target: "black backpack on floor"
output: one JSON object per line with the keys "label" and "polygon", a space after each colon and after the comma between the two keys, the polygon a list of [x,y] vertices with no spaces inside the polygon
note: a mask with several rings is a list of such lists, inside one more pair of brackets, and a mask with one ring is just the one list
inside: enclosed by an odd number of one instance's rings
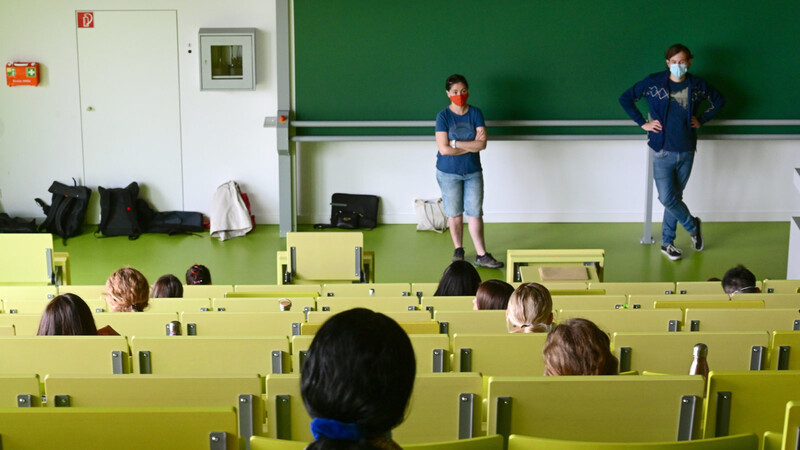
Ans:
{"label": "black backpack on floor", "polygon": [[137,239],[144,230],[138,214],[137,202],[139,191],[138,183],[133,182],[124,188],[108,188],[98,187],[100,197],[101,219],[97,232],[101,233],[105,236],[127,236],[132,240]]}
{"label": "black backpack on floor", "polygon": [[18,217],[11,217],[6,213],[0,213],[0,233],[33,233],[37,231],[37,227],[34,219],[32,220],[28,220]]}
{"label": "black backpack on floor", "polygon": [[88,206],[91,190],[87,187],[77,185],[77,181],[73,178],[74,186],[69,186],[55,180],[49,189],[52,194],[52,201],[49,206],[42,200],[38,198],[34,199],[42,208],[47,217],[39,227],[40,231],[46,231],[62,237],[65,244],[67,238],[80,234]]}

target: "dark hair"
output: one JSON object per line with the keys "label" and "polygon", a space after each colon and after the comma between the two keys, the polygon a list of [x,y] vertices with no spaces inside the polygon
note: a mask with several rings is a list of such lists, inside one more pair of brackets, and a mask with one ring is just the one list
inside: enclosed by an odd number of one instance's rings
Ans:
{"label": "dark hair", "polygon": [[476,294],[476,305],[479,310],[503,310],[507,309],[509,299],[514,291],[513,286],[501,280],[491,279],[483,282],[479,285]]}
{"label": "dark hair", "polygon": [[167,274],[158,278],[156,282],[153,284],[151,298],[179,298],[183,297],[183,286],[178,278],[171,274]]}
{"label": "dark hair", "polygon": [[744,266],[740,264],[726,272],[721,282],[723,290],[730,295],[736,293],[747,293],[758,292],[756,285],[756,278],[754,274]]}
{"label": "dark hair", "polygon": [[444,271],[434,296],[475,296],[481,281],[480,276],[475,268],[469,262],[463,261],[453,261]]}
{"label": "dark hair", "polygon": [[97,335],[97,330],[92,313],[89,307],[82,298],[74,294],[66,293],[57,296],[50,301],[44,310],[37,333],[37,335],[42,336],[83,335]]}
{"label": "dark hair", "polygon": [[384,436],[404,420],[408,401],[412,391],[416,372],[415,355],[409,337],[395,321],[385,315],[361,308],[356,308],[334,315],[322,325],[310,345],[301,373],[301,392],[306,409],[312,418],[328,419],[357,426],[362,436],[359,441],[336,440],[322,435],[317,441],[309,445],[307,449],[328,449],[373,448],[369,441]]}
{"label": "dark hair", "polygon": [[211,278],[209,269],[203,265],[192,265],[187,271],[185,276],[187,285],[212,285]]}
{"label": "dark hair", "polygon": [[665,59],[668,60],[678,53],[683,52],[685,53],[688,60],[693,60],[693,55],[689,49],[689,48],[683,45],[678,43],[671,46],[666,50],[665,55]]}
{"label": "dark hair", "polygon": [[618,371],[618,359],[610,352],[610,341],[608,335],[597,327],[593,322],[580,318],[572,318],[556,326],[548,335],[542,354],[545,361],[545,375],[616,375]]}
{"label": "dark hair", "polygon": [[447,78],[446,83],[446,91],[450,91],[448,90],[455,84],[459,83],[463,83],[468,90],[469,87],[468,82],[464,76],[458,74],[454,74]]}

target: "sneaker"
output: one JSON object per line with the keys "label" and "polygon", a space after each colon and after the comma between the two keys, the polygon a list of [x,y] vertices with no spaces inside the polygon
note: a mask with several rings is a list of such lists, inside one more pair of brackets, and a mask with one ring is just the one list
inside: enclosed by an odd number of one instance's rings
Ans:
{"label": "sneaker", "polygon": [[463,248],[461,247],[455,249],[452,260],[453,262],[458,261],[463,261],[465,258],[465,253]]}
{"label": "sneaker", "polygon": [[682,256],[682,251],[674,246],[672,243],[667,245],[662,245],[661,250],[669,259],[674,260],[680,260]]}
{"label": "sneaker", "polygon": [[702,251],[704,247],[704,242],[701,231],[701,221],[699,217],[695,217],[696,232],[695,236],[691,236],[694,251]]}
{"label": "sneaker", "polygon": [[477,266],[482,267],[495,269],[504,268],[504,263],[493,258],[490,253],[486,253],[485,255],[477,257],[475,263]]}

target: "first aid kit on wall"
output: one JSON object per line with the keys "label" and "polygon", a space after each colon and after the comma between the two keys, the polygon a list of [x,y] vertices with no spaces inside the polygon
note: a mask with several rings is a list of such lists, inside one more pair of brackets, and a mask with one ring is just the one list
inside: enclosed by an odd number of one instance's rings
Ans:
{"label": "first aid kit on wall", "polygon": [[36,62],[10,62],[6,64],[6,80],[8,86],[38,86],[40,78],[40,64]]}

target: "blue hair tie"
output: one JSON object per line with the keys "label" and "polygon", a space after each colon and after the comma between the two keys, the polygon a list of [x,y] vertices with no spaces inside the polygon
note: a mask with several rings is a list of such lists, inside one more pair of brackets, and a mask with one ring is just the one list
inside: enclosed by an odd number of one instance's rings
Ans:
{"label": "blue hair tie", "polygon": [[348,423],[344,423],[336,420],[320,418],[316,418],[311,421],[311,431],[315,439],[318,440],[323,436],[332,439],[337,440],[358,441],[362,438],[362,434],[360,428],[357,424]]}

